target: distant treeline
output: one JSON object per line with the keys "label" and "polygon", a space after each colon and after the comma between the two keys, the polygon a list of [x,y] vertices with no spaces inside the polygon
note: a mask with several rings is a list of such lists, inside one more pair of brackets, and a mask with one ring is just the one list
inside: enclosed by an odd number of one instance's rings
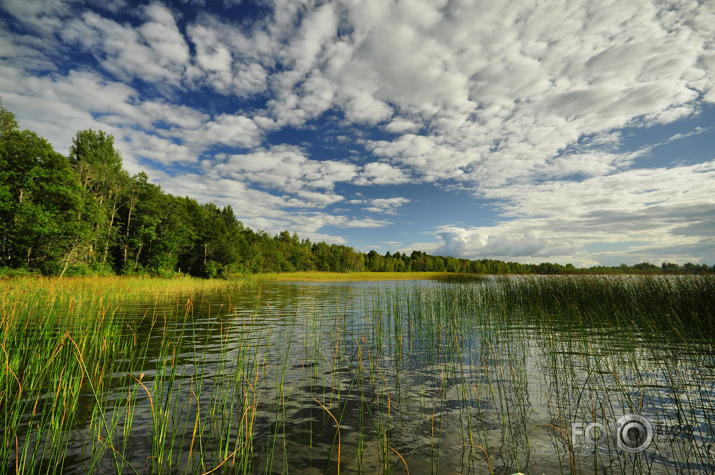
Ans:
{"label": "distant treeline", "polygon": [[526,264],[485,259],[473,260],[434,256],[418,251],[409,254],[395,253],[359,252],[348,246],[309,241],[284,231],[275,236],[249,229],[237,220],[230,206],[220,208],[212,203],[200,204],[193,198],[168,195],[143,172],[131,177],[124,169],[121,156],[115,148],[112,135],[90,130],[78,131],[67,157],[57,153],[45,139],[28,130],[20,130],[13,114],[0,106],[0,274],[37,273],[48,275],[107,273],[169,276],[178,273],[207,277],[223,277],[240,273],[284,272],[313,270],[342,272],[363,271],[432,271],[497,274],[618,273],[715,273],[715,266],[664,264],[660,267],[645,263],[633,266],[577,268],[570,264]]}

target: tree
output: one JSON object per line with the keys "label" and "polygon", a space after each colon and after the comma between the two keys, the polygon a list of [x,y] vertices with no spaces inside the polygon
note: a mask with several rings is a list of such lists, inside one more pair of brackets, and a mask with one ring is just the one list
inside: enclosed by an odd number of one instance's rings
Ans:
{"label": "tree", "polygon": [[132,177],[124,197],[125,203],[123,207],[126,212],[122,242],[122,272],[129,273],[137,271],[141,265],[147,262],[147,256],[144,252],[157,237],[157,228],[161,220],[160,214],[162,193],[159,187],[149,182],[148,176],[144,171]]}
{"label": "tree", "polygon": [[90,129],[77,132],[70,149],[68,160],[79,176],[83,186],[94,191],[101,200],[103,186],[107,177],[118,174],[122,171],[122,156],[114,147],[114,137],[102,131],[96,132]]}
{"label": "tree", "polygon": [[212,203],[205,205],[207,221],[204,238],[204,267],[207,277],[227,276],[239,262],[239,242],[236,238],[240,233],[240,226],[231,207],[227,206],[221,209]]}
{"label": "tree", "polygon": [[0,190],[0,219],[4,225],[0,227],[0,240],[3,244],[3,265],[36,269],[46,273],[64,273],[68,265],[82,259],[78,253],[89,229],[81,218],[84,210],[82,191],[77,179],[65,157],[55,152],[48,142],[33,132],[26,130],[5,132],[0,138]]}
{"label": "tree", "polygon": [[144,255],[144,267],[153,274],[161,276],[169,276],[178,270],[188,271],[188,267],[181,268],[181,259],[183,255],[192,249],[196,236],[197,231],[185,205],[185,199],[166,194],[160,194],[157,208],[160,220],[156,228],[156,238],[148,242]]}
{"label": "tree", "polygon": [[20,130],[14,114],[2,107],[2,102],[0,98],[0,138],[5,135],[11,132]]}
{"label": "tree", "polygon": [[86,191],[86,215],[84,219],[92,223],[92,236],[86,251],[90,261],[96,261],[103,269],[108,262],[110,246],[116,242],[118,233],[116,217],[120,207],[122,195],[129,186],[129,176],[122,168],[122,156],[115,148],[113,136],[102,131],[84,130],[77,133],[70,148],[68,160],[80,179],[80,183]]}

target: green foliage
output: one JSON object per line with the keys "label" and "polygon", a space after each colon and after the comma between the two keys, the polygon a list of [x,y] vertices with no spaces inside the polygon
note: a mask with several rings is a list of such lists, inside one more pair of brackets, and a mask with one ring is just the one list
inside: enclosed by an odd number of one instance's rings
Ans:
{"label": "green foliage", "polygon": [[5,109],[2,105],[2,101],[0,99],[0,137],[1,137],[10,132],[19,130],[19,126],[13,113]]}
{"label": "green foliage", "polygon": [[102,131],[82,130],[74,137],[68,158],[56,153],[46,141],[32,131],[19,131],[14,115],[0,106],[0,267],[59,275],[116,274],[146,274],[164,276],[186,273],[193,276],[226,278],[238,274],[304,271],[355,272],[438,272],[488,274],[563,274],[596,273],[601,274],[714,273],[715,266],[688,263],[683,265],[665,263],[660,267],[647,263],[631,266],[578,268],[553,263],[529,264],[485,259],[473,260],[434,256],[415,250],[410,255],[399,253],[359,252],[348,246],[303,240],[286,230],[273,237],[262,231],[253,231],[238,221],[232,208],[166,194],[143,172],[131,177],[122,167],[122,158],[114,145],[114,138]]}
{"label": "green foliage", "polygon": [[23,268],[0,267],[0,279],[5,278],[27,277],[32,276],[36,276],[36,274]]}
{"label": "green foliage", "polygon": [[69,161],[79,176],[83,186],[92,190],[98,195],[104,193],[104,189],[122,170],[122,157],[114,147],[114,137],[106,134],[102,131],[84,130],[77,133],[70,148]]}
{"label": "green foliage", "polygon": [[65,157],[55,152],[47,141],[31,131],[13,131],[2,135],[0,139],[0,183],[4,184],[0,190],[0,220],[7,225],[0,230],[2,246],[0,257],[0,265],[18,268],[37,269],[45,273],[61,273],[63,266],[78,254],[80,244],[88,231],[89,223],[81,219],[85,204],[77,178]]}
{"label": "green foliage", "polygon": [[85,256],[85,263],[103,271],[112,270],[113,257],[119,235],[119,212],[125,205],[125,196],[131,185],[130,177],[122,168],[122,157],[114,147],[114,138],[101,131],[84,130],[77,133],[73,141],[68,159],[84,190],[85,209],[82,220],[90,223],[91,232],[83,244],[83,252]]}

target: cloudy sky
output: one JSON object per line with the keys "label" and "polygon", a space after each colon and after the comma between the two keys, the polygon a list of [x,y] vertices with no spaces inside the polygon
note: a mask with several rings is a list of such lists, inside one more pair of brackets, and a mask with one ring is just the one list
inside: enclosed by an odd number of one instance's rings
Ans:
{"label": "cloudy sky", "polygon": [[65,155],[76,131],[89,128],[111,132],[131,174],[143,170],[168,193],[231,206],[246,225],[273,234],[285,229],[304,237],[384,252],[423,250],[437,255],[585,265],[672,261],[715,262],[715,2],[651,0],[501,0],[183,0],[144,2],[92,0],[0,0],[0,96],[5,107],[15,113],[22,127],[35,130]]}

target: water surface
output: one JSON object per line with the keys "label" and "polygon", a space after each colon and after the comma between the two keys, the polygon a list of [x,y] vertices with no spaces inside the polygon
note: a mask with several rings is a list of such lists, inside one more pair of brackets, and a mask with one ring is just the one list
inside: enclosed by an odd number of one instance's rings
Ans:
{"label": "water surface", "polygon": [[[95,395],[83,388],[64,460],[63,473],[116,472],[116,460],[97,439],[100,416],[115,428],[111,443],[122,456],[122,472],[206,473],[220,465],[216,472],[373,473],[397,472],[424,473],[632,473],[711,473],[715,471],[715,357],[712,335],[659,333],[603,314],[606,324],[585,324],[570,314],[532,310],[522,294],[506,305],[499,295],[509,291],[499,279],[485,279],[470,283],[444,283],[427,281],[319,283],[278,283],[197,296],[179,295],[164,301],[132,301],[123,308],[129,323],[122,337],[144,342],[147,351],[134,361],[126,361],[133,371],[108,374],[101,389],[107,410],[98,415]],[[647,418],[654,428],[652,444],[637,454],[627,453],[609,436],[595,448],[584,434],[572,432],[596,422],[608,426],[631,412]]]}

